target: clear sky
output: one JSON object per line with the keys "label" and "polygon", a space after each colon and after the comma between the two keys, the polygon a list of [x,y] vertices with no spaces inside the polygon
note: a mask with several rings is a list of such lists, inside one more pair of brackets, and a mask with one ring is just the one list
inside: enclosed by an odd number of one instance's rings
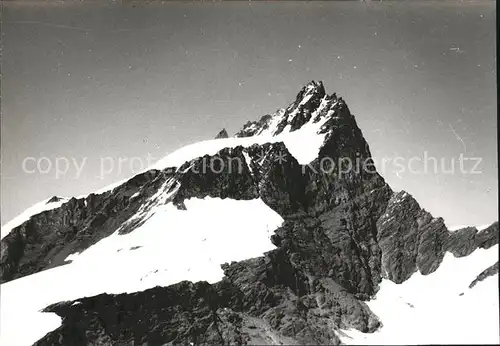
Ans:
{"label": "clear sky", "polygon": [[[3,4],[2,16],[2,137],[1,214],[2,224],[40,200],[56,195],[76,196],[90,192],[132,175],[150,157],[158,159],[185,144],[214,137],[224,126],[232,135],[248,120],[254,120],[291,102],[300,88],[310,80],[322,80],[327,90],[343,97],[355,115],[376,160],[432,156],[444,161],[447,168],[462,154],[469,159],[463,174],[456,166],[454,174],[431,170],[426,173],[399,172],[393,164],[379,170],[395,190],[403,189],[414,195],[423,207],[446,220],[449,225],[490,223],[498,218],[495,28],[495,2],[488,2],[353,2],[187,3],[157,2],[153,4],[68,1],[56,4],[33,2]],[[64,158],[70,161],[69,171],[56,177],[55,164],[57,158]],[[115,169],[103,176],[100,164],[108,157],[114,159]],[[42,159],[38,172],[34,161],[47,157],[53,166],[48,170],[48,159]],[[472,174],[474,158],[482,158],[480,164]],[[120,171],[117,161],[123,158]]]}

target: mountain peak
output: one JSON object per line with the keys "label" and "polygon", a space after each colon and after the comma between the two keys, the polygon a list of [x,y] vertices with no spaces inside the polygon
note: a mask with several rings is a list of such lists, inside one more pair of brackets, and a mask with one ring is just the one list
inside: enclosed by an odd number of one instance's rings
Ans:
{"label": "mountain peak", "polygon": [[[498,323],[497,309],[484,310],[498,295],[498,288],[490,278],[490,289],[470,290],[479,282],[498,273],[498,222],[479,232],[473,227],[449,232],[442,218],[431,216],[408,192],[394,192],[373,167],[357,166],[361,161],[370,164],[371,154],[360,128],[342,99],[325,93],[322,83],[312,81],[301,89],[294,103],[245,126],[240,137],[254,137],[247,139],[210,140],[186,146],[167,157],[160,169],[149,169],[107,191],[69,199],[65,198],[35,206],[8,226],[8,233],[1,239],[0,280],[2,291],[2,324],[1,344],[34,345],[109,344],[195,344],[262,344],[271,334],[276,344],[339,344],[343,342],[385,344],[383,339],[371,339],[372,335],[382,335],[385,340],[394,340],[394,329],[410,334],[417,325],[449,344],[464,337],[456,334],[458,324],[463,331],[480,316]],[[436,310],[439,318],[452,321],[449,331],[434,333]],[[488,333],[486,343],[497,344],[497,329]],[[421,276],[434,275],[423,286]],[[33,295],[33,287],[49,287]],[[475,295],[482,300],[461,302]],[[469,256],[478,249],[471,260],[453,258]],[[61,317],[57,323],[51,322],[54,313]],[[196,329],[187,317],[196,317]],[[412,343],[411,336],[398,343]],[[224,128],[217,137],[228,136]],[[460,312],[466,307],[468,320]],[[396,284],[387,286],[386,279]]]}
{"label": "mountain peak", "polygon": [[262,117],[259,121],[249,121],[234,137],[249,137],[259,135],[268,135],[275,136],[285,132],[292,132],[297,130],[308,123],[317,123],[321,120],[333,116],[338,109],[338,103],[342,101],[341,98],[337,98],[336,94],[327,95],[322,81],[316,81],[312,80],[302,87],[296,96],[295,100],[285,108],[280,109],[271,115],[267,114]]}
{"label": "mountain peak", "polygon": [[295,102],[291,105],[297,105],[306,103],[310,99],[322,99],[326,94],[324,86],[322,81],[316,81],[312,80],[302,87],[298,93]]}
{"label": "mountain peak", "polygon": [[321,98],[325,96],[325,89],[322,81],[317,81],[313,80],[309,82],[308,82],[301,90],[297,96],[297,98],[301,98],[307,95],[317,95]]}
{"label": "mountain peak", "polygon": [[228,138],[229,137],[227,132],[225,128],[223,128],[217,135],[215,138],[216,139]]}

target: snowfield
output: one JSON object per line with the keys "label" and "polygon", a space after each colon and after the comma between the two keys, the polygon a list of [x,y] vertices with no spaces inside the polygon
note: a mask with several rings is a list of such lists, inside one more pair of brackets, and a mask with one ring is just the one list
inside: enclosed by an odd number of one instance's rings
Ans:
{"label": "snowfield", "polygon": [[[260,199],[244,201],[208,197],[204,199],[191,199],[184,201],[188,211],[179,210],[171,204],[155,206],[148,214],[149,218],[141,227],[126,235],[114,234],[100,241],[80,254],[74,254],[68,257],[72,263],[12,281],[1,285],[0,310],[1,329],[0,334],[0,345],[24,346],[31,345],[49,332],[60,326],[61,320],[56,314],[38,312],[48,305],[61,301],[78,299],[103,293],[130,293],[158,286],[167,286],[184,280],[217,282],[224,276],[220,265],[225,262],[238,261],[259,256],[275,247],[269,240],[274,231],[284,220]],[[252,210],[252,217],[248,216],[248,210]]]}
{"label": "snowfield", "polygon": [[467,257],[455,258],[451,253],[447,253],[440,267],[433,273],[426,276],[416,273],[408,280],[398,285],[389,280],[384,280],[375,299],[366,303],[383,323],[383,327],[371,334],[360,332],[354,329],[344,331],[345,335],[341,339],[344,344],[367,345],[465,344],[500,344],[499,299],[498,274],[487,278],[469,290],[469,285],[482,271],[498,261],[498,244],[488,250],[478,249]]}

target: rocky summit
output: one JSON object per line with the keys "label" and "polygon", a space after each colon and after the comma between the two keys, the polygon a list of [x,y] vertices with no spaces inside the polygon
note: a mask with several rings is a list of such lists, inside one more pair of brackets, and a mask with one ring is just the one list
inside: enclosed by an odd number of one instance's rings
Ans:
{"label": "rocky summit", "polygon": [[[498,277],[498,221],[482,230],[471,227],[449,232],[442,218],[431,216],[408,192],[394,192],[374,166],[368,144],[344,100],[335,94],[326,93],[323,83],[312,81],[302,88],[289,106],[247,123],[231,138],[224,128],[214,140],[192,145],[170,155],[152,168],[105,192],[77,199],[50,198],[43,210],[2,233],[1,256],[2,307],[2,321],[7,321],[1,337],[4,345],[281,345],[369,343],[372,336],[386,335],[382,343],[413,343],[412,334],[402,339],[391,339],[391,309],[401,316],[420,316],[416,323],[425,323],[427,315],[446,316],[446,307],[426,303],[431,295],[404,302],[402,296],[386,293],[410,287],[433,287],[430,278],[439,278],[450,272],[464,279],[443,296],[463,300],[448,305],[463,312],[460,304],[475,306],[482,303],[465,303],[465,299],[474,299],[492,277]],[[436,340],[454,343],[457,339],[452,331],[455,326],[438,329],[441,334]],[[485,298],[490,301],[498,300],[498,290]],[[466,312],[462,319],[479,319],[471,312]],[[362,169],[352,167],[353,162],[364,162]],[[387,302],[383,311],[376,302]],[[476,266],[465,267],[472,260]]]}
{"label": "rocky summit", "polygon": [[219,132],[215,138],[216,139],[227,138],[229,137],[227,132],[225,128],[223,129]]}

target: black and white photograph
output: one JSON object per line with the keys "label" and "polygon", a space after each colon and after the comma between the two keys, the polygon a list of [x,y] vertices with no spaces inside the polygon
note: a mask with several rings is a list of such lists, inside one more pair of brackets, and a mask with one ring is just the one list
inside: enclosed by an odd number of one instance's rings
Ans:
{"label": "black and white photograph", "polygon": [[5,0],[0,2],[1,253],[0,260],[0,346],[37,346],[384,345],[500,344],[497,50],[497,3],[489,0],[363,1],[275,1],[46,0]]}

